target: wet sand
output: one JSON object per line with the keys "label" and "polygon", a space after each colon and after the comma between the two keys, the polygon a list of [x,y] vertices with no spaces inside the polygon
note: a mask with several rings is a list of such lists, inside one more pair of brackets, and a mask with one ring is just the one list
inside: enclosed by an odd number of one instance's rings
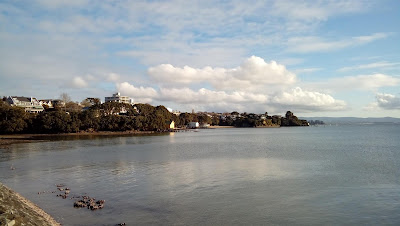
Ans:
{"label": "wet sand", "polygon": [[61,225],[57,222],[49,215],[37,206],[17,193],[13,191],[4,185],[0,183],[0,225]]}

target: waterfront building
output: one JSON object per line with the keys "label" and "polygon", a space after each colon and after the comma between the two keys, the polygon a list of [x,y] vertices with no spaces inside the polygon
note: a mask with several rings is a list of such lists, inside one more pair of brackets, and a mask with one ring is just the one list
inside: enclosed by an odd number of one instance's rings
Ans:
{"label": "waterfront building", "polygon": [[16,106],[19,107],[24,108],[25,111],[31,113],[38,113],[44,111],[44,109],[43,107],[37,99],[32,97],[22,97],[14,96],[10,96],[7,98],[7,102],[12,106]]}
{"label": "waterfront building", "polygon": [[132,104],[132,99],[127,96],[121,96],[119,92],[114,94],[113,93],[112,97],[105,97],[105,102],[116,102],[121,103]]}
{"label": "waterfront building", "polygon": [[199,128],[199,122],[189,122],[188,124],[188,128],[192,129]]}

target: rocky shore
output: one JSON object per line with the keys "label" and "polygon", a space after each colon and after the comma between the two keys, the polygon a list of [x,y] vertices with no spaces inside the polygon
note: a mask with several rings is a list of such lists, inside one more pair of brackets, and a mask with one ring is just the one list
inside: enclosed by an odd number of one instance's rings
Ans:
{"label": "rocky shore", "polygon": [[45,225],[61,225],[57,222],[49,215],[37,206],[17,193],[13,191],[4,185],[0,183],[0,225],[12,226],[15,225],[36,225],[40,226]]}

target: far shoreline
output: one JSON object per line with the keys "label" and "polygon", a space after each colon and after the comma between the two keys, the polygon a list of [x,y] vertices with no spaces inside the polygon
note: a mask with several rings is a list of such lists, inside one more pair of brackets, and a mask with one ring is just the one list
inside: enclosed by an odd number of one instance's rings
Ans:
{"label": "far shoreline", "polygon": [[[127,131],[95,131],[91,132],[83,131],[75,133],[65,133],[43,134],[4,134],[0,135],[0,149],[8,149],[12,144],[25,143],[41,142],[59,140],[56,138],[69,137],[73,138],[76,137],[88,137],[125,136],[155,135],[169,133],[174,132],[190,131],[194,129],[179,128],[163,131],[139,131],[135,130]],[[210,126],[204,129],[212,129],[245,128],[280,128],[279,124],[278,126],[269,126],[247,127],[223,126]],[[195,128],[198,129],[202,129],[204,128]]]}
{"label": "far shoreline", "polygon": [[89,132],[67,133],[45,134],[16,134],[0,135],[0,149],[8,149],[12,144],[25,143],[42,142],[56,140],[58,140],[53,138],[62,137],[95,137],[118,136],[131,136],[142,135],[161,134],[166,132],[144,131],[100,131],[96,132]]}

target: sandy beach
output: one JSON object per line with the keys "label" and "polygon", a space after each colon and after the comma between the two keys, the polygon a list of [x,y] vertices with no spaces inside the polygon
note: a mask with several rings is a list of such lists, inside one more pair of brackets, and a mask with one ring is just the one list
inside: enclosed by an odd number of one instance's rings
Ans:
{"label": "sandy beach", "polygon": [[17,193],[13,191],[4,185],[0,183],[0,225],[9,225],[7,226],[16,225],[36,225],[40,226],[45,225],[61,225],[57,222],[49,215],[37,206]]}

